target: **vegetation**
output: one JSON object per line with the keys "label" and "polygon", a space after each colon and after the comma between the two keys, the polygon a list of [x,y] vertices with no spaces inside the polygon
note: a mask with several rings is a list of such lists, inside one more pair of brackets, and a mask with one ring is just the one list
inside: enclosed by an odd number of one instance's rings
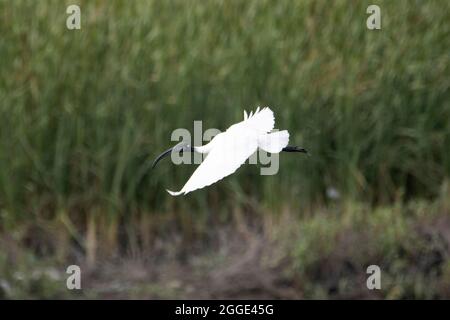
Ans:
{"label": "vegetation", "polygon": [[[426,271],[413,266],[421,263],[422,253],[434,250],[434,242],[415,229],[422,222],[431,228],[431,239],[438,232],[433,221],[447,221],[450,173],[450,3],[439,1],[80,1],[82,30],[70,31],[65,26],[69,1],[0,1],[0,298],[3,289],[9,285],[20,291],[3,290],[3,297],[60,296],[68,293],[50,284],[47,289],[32,291],[29,281],[16,282],[11,269],[34,268],[43,263],[60,267],[77,260],[95,269],[103,260],[156,254],[162,259],[193,252],[199,246],[204,250],[213,245],[220,229],[233,233],[248,225],[258,226],[290,262],[284,268],[291,279],[311,279],[309,287],[296,287],[294,297],[346,296],[346,286],[355,286],[354,281],[331,292],[327,289],[328,276],[316,277],[310,271],[327,265],[327,258],[340,242],[339,234],[358,234],[352,243],[361,244],[360,236],[368,237],[362,251],[347,250],[351,276],[355,270],[380,258],[389,274],[387,277],[392,289],[379,293],[383,297],[449,297],[449,292],[429,285]],[[182,198],[173,198],[164,189],[180,189],[194,168],[162,162],[156,171],[149,170],[155,154],[175,143],[169,140],[173,129],[186,128],[192,130],[194,120],[203,120],[203,128],[225,128],[242,118],[243,109],[271,106],[276,116],[276,127],[290,130],[291,142],[308,148],[310,157],[282,155],[277,176],[259,176],[259,169],[249,164],[220,183]],[[448,249],[439,249],[442,257],[436,276],[443,284],[450,278],[448,229],[441,232]],[[366,28],[367,5],[375,3],[382,8],[382,30],[370,31]],[[267,226],[268,222],[288,214],[290,224],[298,227],[287,240],[297,239],[286,246],[278,244],[287,233],[276,226],[287,226],[280,222]],[[398,283],[399,271],[410,275]],[[360,230],[369,223],[368,234],[361,235]],[[162,238],[165,250],[157,249]]]}

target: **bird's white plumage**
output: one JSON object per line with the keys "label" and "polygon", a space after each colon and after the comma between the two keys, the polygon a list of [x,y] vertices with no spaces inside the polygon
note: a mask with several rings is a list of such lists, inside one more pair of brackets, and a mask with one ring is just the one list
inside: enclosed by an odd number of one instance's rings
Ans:
{"label": "bird's white plumage", "polygon": [[259,147],[265,151],[273,153],[277,153],[287,146],[289,138],[289,134],[286,130],[269,133],[274,127],[275,122],[273,112],[268,108],[263,108],[261,111],[259,107],[255,112],[250,112],[249,116],[244,110],[244,120],[231,126],[224,132],[217,135],[207,145],[194,148],[198,152],[209,154],[202,163],[194,172],[187,182],[179,192],[167,191],[174,196],[187,193],[210,185],[235,172]]}
{"label": "bird's white plumage", "polygon": [[287,130],[282,130],[284,131],[279,131],[261,135],[258,136],[258,147],[267,152],[272,153],[278,153],[282,151],[282,149],[288,145],[289,138],[289,134]]}
{"label": "bird's white plumage", "polygon": [[259,133],[268,133],[274,129],[275,122],[274,115],[271,109],[266,107],[260,110],[259,106],[253,115],[253,111],[246,117],[244,116],[244,121],[238,123],[231,126],[227,131],[233,128],[245,128],[252,129]]}

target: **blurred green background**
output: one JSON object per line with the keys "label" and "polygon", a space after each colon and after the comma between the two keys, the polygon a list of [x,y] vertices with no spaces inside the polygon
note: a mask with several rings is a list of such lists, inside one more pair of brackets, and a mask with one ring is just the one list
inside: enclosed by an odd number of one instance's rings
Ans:
{"label": "blurred green background", "polygon": [[[74,1],[1,1],[0,11],[0,298],[87,297],[181,298],[186,297],[229,298],[450,298],[450,55],[450,5],[448,1],[270,1],[264,0],[198,1],[76,1],[81,9],[81,30],[66,29],[66,7]],[[170,135],[175,128],[193,129],[193,120],[203,120],[203,127],[224,129],[242,119],[243,110],[255,109],[258,105],[271,107],[276,116],[276,127],[290,131],[290,142],[309,149],[311,157],[281,154],[278,175],[260,177],[257,165],[244,165],[237,173],[216,184],[183,197],[172,198],[164,189],[179,190],[195,168],[189,165],[175,166],[169,160],[150,170],[155,155],[171,146]],[[70,264],[80,264],[84,270],[83,291],[74,293],[65,288],[65,267]],[[366,287],[366,268],[373,263],[382,268],[382,290],[369,291]],[[382,30],[368,30],[366,8],[372,3],[381,7]]]}

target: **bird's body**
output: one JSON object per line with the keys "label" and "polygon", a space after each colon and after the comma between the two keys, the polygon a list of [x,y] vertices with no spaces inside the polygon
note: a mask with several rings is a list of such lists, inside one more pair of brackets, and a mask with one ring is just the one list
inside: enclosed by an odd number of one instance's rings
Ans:
{"label": "bird's body", "polygon": [[[188,149],[199,153],[207,154],[206,158],[194,172],[187,182],[180,191],[176,192],[167,190],[171,195],[175,196],[188,193],[212,184],[225,177],[235,172],[258,148],[271,153],[279,153],[288,146],[289,134],[287,130],[272,132],[275,123],[273,112],[268,108],[264,108],[260,110],[259,106],[255,113],[248,115],[244,110],[244,120],[231,126],[224,132],[218,134],[207,144],[203,146],[188,147]],[[291,147],[290,152],[306,152],[302,148]],[[154,162],[156,163],[163,156],[173,149],[169,149]]]}

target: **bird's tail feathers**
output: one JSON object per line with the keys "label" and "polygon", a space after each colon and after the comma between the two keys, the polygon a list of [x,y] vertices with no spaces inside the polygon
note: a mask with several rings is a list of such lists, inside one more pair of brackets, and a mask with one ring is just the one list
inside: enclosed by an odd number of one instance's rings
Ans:
{"label": "bird's tail feathers", "polygon": [[281,152],[282,149],[288,145],[289,139],[289,134],[287,130],[281,130],[283,131],[278,131],[263,135],[258,138],[258,146],[263,150],[270,153],[277,153]]}

